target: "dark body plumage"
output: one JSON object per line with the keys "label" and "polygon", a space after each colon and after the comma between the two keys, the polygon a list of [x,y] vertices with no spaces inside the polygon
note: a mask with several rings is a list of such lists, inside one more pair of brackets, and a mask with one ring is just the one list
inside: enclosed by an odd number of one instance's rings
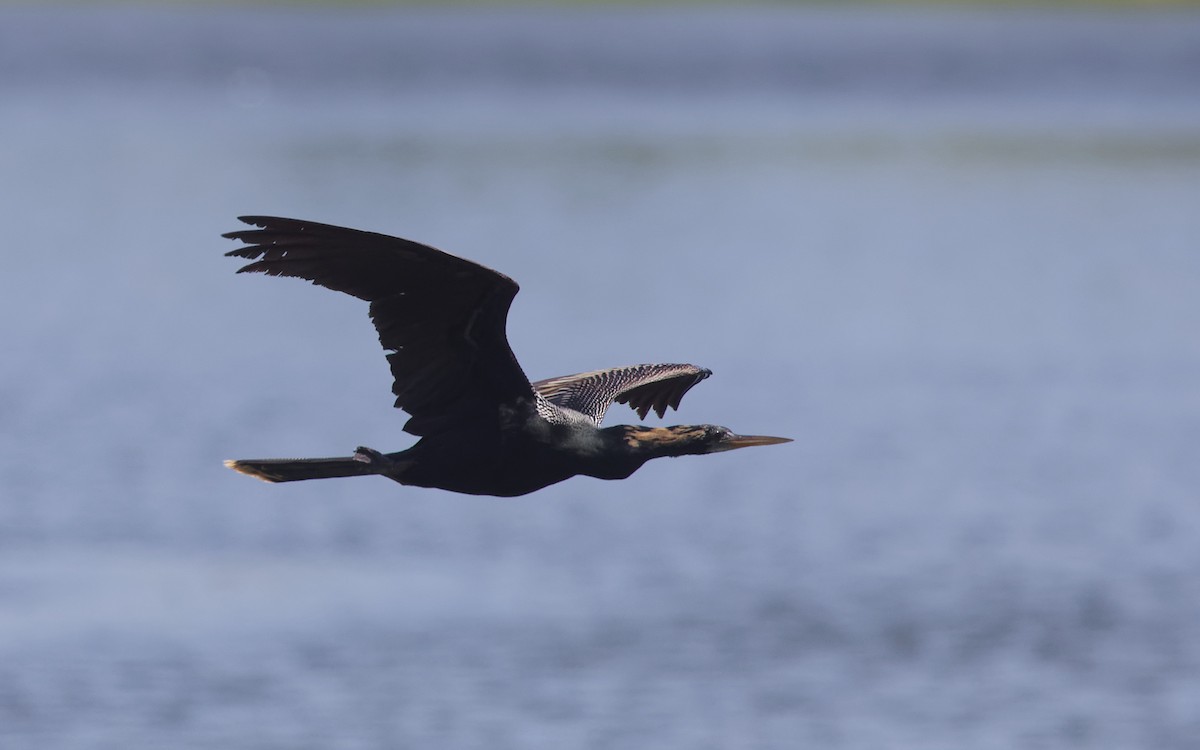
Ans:
{"label": "dark body plumage", "polygon": [[394,377],[395,406],[411,414],[404,430],[421,438],[411,449],[388,454],[360,447],[353,456],[335,458],[238,460],[225,462],[233,469],[272,482],[380,474],[400,483],[480,495],[519,496],[579,474],[608,479],[626,478],[650,459],[785,442],[784,438],[738,435],[714,425],[655,427],[631,426],[599,427],[611,402],[626,403],[643,418],[652,410],[662,417],[668,407],[677,408],[686,391],[712,373],[689,364],[648,364],[582,373],[530,383],[512,352],[506,337],[506,317],[519,286],[507,276],[425,245],[380,234],[291,219],[254,216],[240,219],[256,227],[223,235],[247,244],[226,254],[254,261],[238,270],[299,278],[366,300]]}

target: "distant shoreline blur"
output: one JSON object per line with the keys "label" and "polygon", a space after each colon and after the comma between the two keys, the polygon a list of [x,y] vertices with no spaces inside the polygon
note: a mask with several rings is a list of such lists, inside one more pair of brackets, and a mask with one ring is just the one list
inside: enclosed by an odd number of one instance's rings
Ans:
{"label": "distant shoreline blur", "polygon": [[[477,8],[506,9],[569,8],[575,7],[674,8],[705,6],[716,8],[744,8],[747,4],[717,0],[415,0],[257,0],[241,3],[224,0],[58,0],[51,2],[31,2],[27,0],[0,0],[0,7],[25,5],[43,7],[49,5],[70,6],[196,6],[285,7],[312,6],[356,8],[379,7],[405,7],[429,9]],[[1200,0],[854,0],[844,3],[827,0],[782,0],[784,1],[751,3],[761,7],[827,7],[831,9],[852,10],[856,7],[869,8],[955,8],[989,10],[1008,8],[1053,10],[1076,9],[1080,10],[1123,9],[1147,11],[1169,9],[1200,8]]]}

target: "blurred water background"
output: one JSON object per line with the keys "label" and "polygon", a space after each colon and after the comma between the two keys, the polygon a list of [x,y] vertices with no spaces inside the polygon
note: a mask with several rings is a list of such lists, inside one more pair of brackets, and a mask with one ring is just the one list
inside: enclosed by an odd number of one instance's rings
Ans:
{"label": "blurred water background", "polygon": [[[0,258],[0,748],[1200,748],[1200,14],[1120,11],[666,7],[562,9],[7,7],[0,8]],[[715,371],[669,419],[797,438],[788,446],[653,463],[621,484],[580,478],[515,501],[455,496],[372,479],[266,486],[222,468],[223,458],[339,454],[361,444],[392,451],[410,444],[390,403],[388,371],[360,302],[292,281],[235,275],[222,238],[241,213],[275,213],[411,236],[509,273],[524,286],[510,317],[511,343],[533,378],[642,361],[693,361]],[[616,407],[609,422],[637,419]]]}

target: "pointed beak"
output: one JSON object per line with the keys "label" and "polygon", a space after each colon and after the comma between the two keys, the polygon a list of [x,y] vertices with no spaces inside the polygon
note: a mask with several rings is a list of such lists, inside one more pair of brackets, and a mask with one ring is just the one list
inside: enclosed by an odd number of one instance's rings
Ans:
{"label": "pointed beak", "polygon": [[718,446],[718,451],[724,451],[747,447],[770,445],[792,442],[791,438],[768,436],[746,435],[733,435]]}

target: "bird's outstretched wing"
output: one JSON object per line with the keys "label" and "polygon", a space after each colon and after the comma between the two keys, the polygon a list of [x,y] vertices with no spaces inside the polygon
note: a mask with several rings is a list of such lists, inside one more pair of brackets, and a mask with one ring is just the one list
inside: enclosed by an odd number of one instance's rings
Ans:
{"label": "bird's outstretched wing", "polygon": [[261,272],[269,275],[295,277],[368,301],[370,315],[385,349],[394,380],[395,405],[413,416],[404,428],[417,436],[437,431],[455,421],[495,412],[498,404],[522,402],[532,405],[535,393],[510,348],[506,334],[507,313],[519,286],[505,275],[425,245],[387,235],[286,218],[246,216],[239,220],[257,227],[222,235],[248,244],[225,254],[254,260],[238,272]]}
{"label": "bird's outstretched wing", "polygon": [[688,390],[711,374],[710,370],[687,364],[642,364],[581,373],[533,382],[534,389],[553,404],[580,412],[592,419],[599,427],[611,402],[626,403],[643,419],[652,409],[662,418],[668,406],[677,409],[682,398]]}

